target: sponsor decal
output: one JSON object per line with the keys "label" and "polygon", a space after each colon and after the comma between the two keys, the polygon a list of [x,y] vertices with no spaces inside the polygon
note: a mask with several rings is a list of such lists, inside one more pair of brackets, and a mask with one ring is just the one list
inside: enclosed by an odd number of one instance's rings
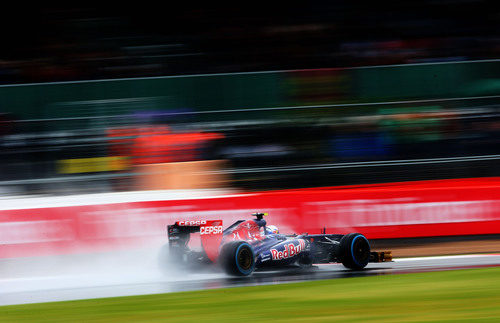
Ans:
{"label": "sponsor decal", "polygon": [[296,247],[293,243],[286,244],[284,249],[283,251],[279,251],[275,249],[271,249],[271,255],[273,260],[281,260],[293,257],[298,254],[302,252],[305,248],[305,240],[301,239],[298,239],[299,243]]}
{"label": "sponsor decal", "polygon": [[261,258],[262,263],[263,262],[267,261],[271,259],[269,254],[265,254],[267,255],[263,255]]}
{"label": "sponsor decal", "polygon": [[72,241],[77,237],[73,226],[73,222],[69,220],[44,220],[42,221],[22,221],[0,222],[0,246],[3,246],[11,244],[19,245],[20,244],[43,243],[52,243]]}
{"label": "sponsor decal", "polygon": [[208,222],[205,220],[190,220],[186,221],[179,221],[178,224],[180,226],[197,226],[204,225]]}
{"label": "sponsor decal", "polygon": [[200,234],[203,235],[212,234],[214,235],[223,233],[223,227],[221,226],[202,226],[200,229]]}
{"label": "sponsor decal", "polygon": [[361,227],[407,225],[453,223],[461,223],[494,220],[498,218],[494,215],[500,204],[498,200],[475,200],[421,202],[417,197],[411,198],[373,199],[356,199],[340,201],[327,201],[309,202],[305,205],[314,215],[326,220],[323,225],[330,227]]}

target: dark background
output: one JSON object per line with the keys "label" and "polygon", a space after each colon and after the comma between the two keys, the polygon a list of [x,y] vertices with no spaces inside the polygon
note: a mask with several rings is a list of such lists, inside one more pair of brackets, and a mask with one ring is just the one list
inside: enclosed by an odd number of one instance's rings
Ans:
{"label": "dark background", "polygon": [[65,6],[35,5],[12,5],[3,9],[0,24],[2,47],[0,58],[3,83],[89,79],[228,72],[337,67],[485,59],[499,58],[499,22],[500,14],[494,1],[425,1],[379,2],[328,1],[303,4],[263,3],[220,5],[216,4],[172,4],[124,3],[94,7],[75,4]]}

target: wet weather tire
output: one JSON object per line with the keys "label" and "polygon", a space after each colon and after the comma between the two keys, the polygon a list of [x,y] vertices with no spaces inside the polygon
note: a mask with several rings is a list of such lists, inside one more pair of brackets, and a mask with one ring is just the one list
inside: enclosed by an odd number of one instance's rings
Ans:
{"label": "wet weather tire", "polygon": [[363,269],[368,264],[370,257],[370,246],[368,240],[362,234],[358,233],[350,233],[342,237],[340,241],[340,253],[342,264],[346,267],[350,269],[357,270]]}
{"label": "wet weather tire", "polygon": [[222,267],[227,274],[235,276],[245,276],[249,275],[254,271],[255,267],[255,256],[251,245],[246,242],[242,241],[235,241],[227,244],[223,246],[220,257],[219,259]]}

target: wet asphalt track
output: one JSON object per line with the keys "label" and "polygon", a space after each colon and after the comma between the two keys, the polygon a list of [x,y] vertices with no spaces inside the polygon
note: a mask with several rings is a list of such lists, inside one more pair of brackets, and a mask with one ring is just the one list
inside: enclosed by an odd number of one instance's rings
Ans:
{"label": "wet asphalt track", "polygon": [[284,270],[255,272],[252,276],[240,278],[228,277],[221,273],[213,270],[202,273],[178,273],[166,276],[161,275],[157,270],[151,271],[136,270],[112,272],[103,271],[91,274],[79,275],[72,274],[51,276],[23,277],[0,279],[0,305],[46,302],[82,299],[136,295],[164,293],[195,290],[298,282],[310,280],[335,279],[354,277],[437,271],[500,266],[500,254],[491,254],[487,255],[474,255],[395,259],[395,262],[369,264],[364,271],[351,271],[338,264],[319,265],[308,269],[301,269],[293,268]]}

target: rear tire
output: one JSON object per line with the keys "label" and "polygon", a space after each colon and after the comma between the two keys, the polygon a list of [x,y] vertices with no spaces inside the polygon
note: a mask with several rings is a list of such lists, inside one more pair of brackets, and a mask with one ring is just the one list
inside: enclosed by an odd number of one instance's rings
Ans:
{"label": "rear tire", "polygon": [[255,267],[255,256],[252,247],[247,242],[241,241],[235,241],[227,244],[223,246],[220,257],[219,259],[222,267],[227,274],[235,276],[248,276],[254,271]]}
{"label": "rear tire", "polygon": [[340,241],[340,254],[343,265],[347,268],[355,270],[360,270],[364,268],[368,264],[370,257],[370,246],[368,241],[366,237],[359,233],[350,233],[342,237]]}

